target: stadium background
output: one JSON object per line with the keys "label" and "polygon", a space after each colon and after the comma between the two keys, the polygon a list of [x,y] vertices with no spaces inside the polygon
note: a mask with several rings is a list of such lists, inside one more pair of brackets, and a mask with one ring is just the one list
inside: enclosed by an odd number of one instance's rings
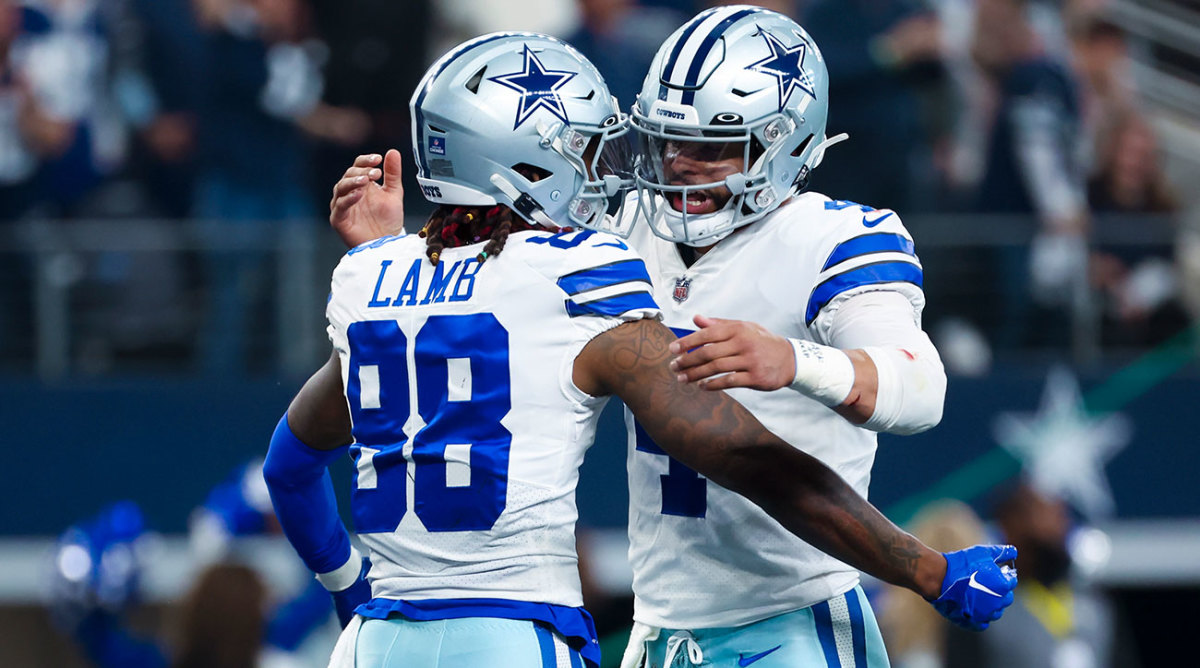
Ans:
{"label": "stadium background", "polygon": [[[87,666],[45,612],[56,535],[117,499],[134,500],[161,541],[145,572],[141,602],[130,610],[131,625],[147,633],[163,630],[198,566],[186,540],[189,514],[232,469],[263,452],[277,417],[305,377],[327,354],[321,318],[328,275],[343,250],[322,220],[329,187],[357,152],[407,147],[407,97],[424,67],[445,48],[469,36],[497,29],[539,30],[565,37],[595,61],[627,104],[660,40],[702,5],[682,0],[392,1],[248,0],[0,0],[0,275],[0,438],[7,461],[0,474],[0,665]],[[977,194],[988,157],[987,97],[964,69],[970,47],[972,0],[847,2],[768,2],[809,26],[831,64],[831,133],[867,119],[846,160],[890,172],[844,184],[817,171],[813,188],[839,198],[898,210],[913,233],[926,270],[926,327],[946,358],[950,379],[944,420],[937,429],[911,438],[881,437],[871,500],[901,524],[935,499],[960,498],[989,520],[995,495],[1025,467],[1064,491],[1087,535],[1074,556],[1090,580],[1111,596],[1122,620],[1123,665],[1154,665],[1180,656],[1200,594],[1200,451],[1191,417],[1200,393],[1194,320],[1200,291],[1200,118],[1200,8],[1185,0],[1017,2],[1088,101],[1071,143],[1089,147],[1088,256],[1075,260],[1068,298],[1046,299],[996,257],[1028,257],[1046,217],[979,206],[975,201],[1006,201],[1010,193]],[[624,435],[611,406],[579,483],[580,527],[597,608],[626,619]],[[1133,150],[1115,137],[1128,115],[1137,116],[1151,139],[1144,170],[1169,196],[1166,206],[1121,206],[1100,174],[1138,168],[1118,159]],[[932,46],[913,36],[907,67],[868,74],[833,64],[898,33],[892,29],[910,18],[931,19]],[[245,552],[281,592],[303,578],[280,538],[248,538]],[[429,211],[415,186],[407,190],[409,227]],[[316,666],[331,628],[311,640],[305,660]],[[1023,319],[1017,331],[1005,309],[1016,289]]]}

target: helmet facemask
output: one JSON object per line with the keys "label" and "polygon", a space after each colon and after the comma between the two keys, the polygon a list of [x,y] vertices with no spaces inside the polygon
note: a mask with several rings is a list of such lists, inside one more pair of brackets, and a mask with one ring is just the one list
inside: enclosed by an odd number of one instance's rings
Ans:
{"label": "helmet facemask", "polygon": [[618,113],[608,117],[597,127],[572,127],[559,123],[549,126],[539,123],[538,130],[544,146],[553,150],[564,158],[583,179],[568,204],[566,224],[587,228],[607,230],[615,228],[624,204],[624,194],[634,189],[630,166],[632,161],[627,135],[629,130],[628,116]]}
{"label": "helmet facemask", "polygon": [[785,150],[800,155],[810,149],[814,139],[810,134],[798,142],[794,136],[797,124],[781,112],[752,125],[740,124],[737,114],[718,114],[713,125],[673,127],[668,123],[651,119],[634,108],[634,123],[639,138],[635,175],[641,213],[659,237],[694,246],[712,245],[737,228],[759,219],[806,184],[809,169],[801,169],[787,184],[773,183],[770,167],[780,152]]}

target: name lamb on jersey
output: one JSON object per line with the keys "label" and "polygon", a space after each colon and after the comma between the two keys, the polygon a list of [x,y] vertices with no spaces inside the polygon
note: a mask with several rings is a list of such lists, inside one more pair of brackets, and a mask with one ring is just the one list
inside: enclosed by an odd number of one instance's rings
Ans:
{"label": "name lamb on jersey", "polygon": [[421,306],[437,303],[468,301],[473,295],[476,276],[483,264],[475,257],[457,260],[451,264],[444,262],[432,267],[426,258],[420,257],[413,260],[407,271],[403,272],[393,265],[393,259],[381,260],[373,292],[366,306],[370,308]]}

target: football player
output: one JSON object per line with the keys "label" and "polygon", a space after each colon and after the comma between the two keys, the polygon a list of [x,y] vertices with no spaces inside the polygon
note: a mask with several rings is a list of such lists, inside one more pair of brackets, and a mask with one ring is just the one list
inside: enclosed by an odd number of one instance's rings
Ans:
{"label": "football player", "polygon": [[[866,498],[878,432],[909,434],[929,429],[940,421],[946,380],[937,351],[921,328],[922,270],[912,239],[896,213],[804,191],[826,148],[846,137],[826,137],[828,75],[820,50],[803,28],[785,16],[754,6],[710,8],[684,25],[661,46],[630,114],[639,145],[636,177],[641,224],[626,216],[617,229],[645,259],[666,324],[682,337],[671,346],[677,378],[711,390],[726,389],[776,435],[825,463]],[[629,415],[630,533],[636,624],[624,665],[636,666],[647,649],[650,665],[670,665],[674,657],[762,668],[804,665],[887,666],[883,641],[854,567],[784,529],[750,501],[711,482],[663,451]],[[944,588],[1008,593],[971,576],[976,566],[951,561]],[[937,604],[952,619],[972,628],[986,628],[989,618],[968,619]],[[1011,551],[973,552],[984,561],[1011,559]]]}
{"label": "football player", "polygon": [[[575,481],[606,396],[620,397],[663,451],[758,504],[789,530],[887,581],[898,582],[932,599],[942,594],[947,565],[965,554],[938,555],[894,527],[825,465],[769,434],[730,398],[679,382],[667,365],[674,335],[662,326],[642,260],[621,239],[591,230],[606,223],[607,198],[620,192],[621,176],[605,167],[608,146],[627,122],[592,66],[557,40],[525,34],[495,34],[470,41],[434,65],[413,98],[413,136],[421,187],[426,198],[441,205],[419,235],[403,235],[398,153],[360,157],[334,189],[331,222],[346,241],[359,242],[335,271],[328,313],[335,353],[299,393],[277,428],[267,460],[267,478],[284,530],[309,565],[334,592],[361,578],[360,566],[335,515],[323,468],[353,436],[355,525],[371,553],[371,596],[343,635],[334,657],[379,666],[387,655],[424,665],[564,665],[598,661],[596,638],[581,603],[574,551]],[[1015,578],[1004,575],[989,557],[978,569],[997,596],[965,613],[992,620],[1009,601]]]}

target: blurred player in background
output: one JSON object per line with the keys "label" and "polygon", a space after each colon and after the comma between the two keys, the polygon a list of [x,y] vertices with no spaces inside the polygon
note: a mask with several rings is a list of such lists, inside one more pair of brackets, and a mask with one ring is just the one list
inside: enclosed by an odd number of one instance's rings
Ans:
{"label": "blurred player in background", "polygon": [[[705,10],[662,44],[633,108],[631,121],[639,139],[637,182],[642,225],[627,216],[619,229],[645,258],[666,323],[682,337],[672,348],[678,378],[711,390],[727,389],[774,433],[835,470],[865,498],[879,431],[910,435],[940,422],[946,381],[938,353],[921,328],[922,272],[911,237],[895,212],[802,192],[828,146],[846,137],[826,138],[828,76],[822,55],[808,34],[790,18],[757,7],[733,6]],[[731,657],[758,667],[837,664],[838,656],[859,666],[887,666],[883,641],[855,569],[789,533],[743,497],[712,484],[668,455],[629,416],[630,532],[636,624],[624,665],[639,665],[645,647],[648,665],[669,665],[677,655],[694,664]],[[946,583],[966,587],[972,571],[951,561]],[[1004,561],[1013,554],[997,551],[990,555]]]}
{"label": "blurred player in background", "polygon": [[[589,617],[582,611],[573,548],[574,484],[606,394],[621,397],[664,449],[767,508],[787,528],[887,580],[898,579],[931,600],[941,595],[960,617],[985,626],[1007,605],[1015,577],[1001,573],[993,558],[1015,552],[990,545],[938,559],[891,525],[824,465],[745,422],[747,415],[723,396],[678,382],[665,365],[672,335],[660,325],[642,262],[620,239],[584,230],[553,233],[535,228],[567,224],[588,228],[606,223],[607,197],[620,191],[620,178],[600,164],[623,121],[596,72],[570,49],[550,39],[500,34],[471,41],[436,64],[413,99],[419,180],[426,197],[442,205],[418,237],[380,236],[403,228],[398,154],[361,156],[334,189],[331,222],[347,243],[358,243],[336,271],[328,314],[336,354],[305,386],[278,427],[268,456],[267,479],[285,530],[311,567],[335,591],[349,587],[361,570],[336,517],[324,468],[349,440],[353,416],[356,524],[377,563],[370,571],[374,600],[357,610],[365,617],[355,650],[352,626],[337,649],[375,666],[389,647],[404,647],[405,658],[439,666],[466,665],[486,654],[488,665],[542,665],[563,641],[590,663],[596,661]],[[946,579],[946,563],[956,568],[967,564],[994,590],[989,598],[964,596],[965,580]],[[503,626],[488,617],[537,621]],[[556,632],[537,649],[546,624]],[[934,582],[923,581],[930,563],[936,564]],[[442,655],[426,647],[440,642]]]}
{"label": "blurred player in background", "polygon": [[154,556],[155,534],[148,532],[140,506],[128,500],[109,505],[97,515],[64,531],[56,548],[50,591],[50,612],[56,626],[72,637],[89,660],[101,668],[184,668],[231,667],[289,668],[305,665],[301,645],[331,619],[332,608],[326,591],[315,581],[281,604],[258,571],[242,563],[242,538],[279,531],[267,494],[260,460],[243,463],[211,491],[189,519],[189,539],[198,567],[193,581],[178,604],[179,613],[167,644],[132,630],[126,618],[141,599],[141,581]]}

